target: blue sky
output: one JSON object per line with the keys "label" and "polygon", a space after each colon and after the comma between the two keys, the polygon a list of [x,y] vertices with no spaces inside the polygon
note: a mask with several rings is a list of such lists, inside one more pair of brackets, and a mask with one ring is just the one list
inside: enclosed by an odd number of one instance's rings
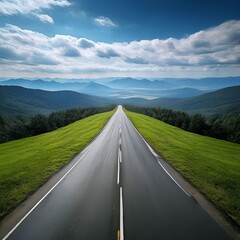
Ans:
{"label": "blue sky", "polygon": [[240,0],[120,0],[77,0],[1,0],[0,5],[0,77],[53,77],[74,78],[87,77],[91,78],[100,77],[118,77],[122,76],[141,77],[192,77],[196,78],[212,76],[233,76],[240,75]]}

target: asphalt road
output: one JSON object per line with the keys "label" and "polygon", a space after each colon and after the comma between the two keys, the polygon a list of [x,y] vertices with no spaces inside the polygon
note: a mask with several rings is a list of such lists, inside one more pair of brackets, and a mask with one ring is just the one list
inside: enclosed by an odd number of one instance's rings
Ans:
{"label": "asphalt road", "polygon": [[0,227],[0,234],[4,233],[5,239],[28,240],[28,239],[41,240],[67,239],[96,240],[120,239],[135,240],[176,239],[205,239],[230,239],[227,235],[177,183],[169,175],[162,167],[145,142],[137,132],[120,107],[119,107],[102,132],[82,154],[77,157],[73,166],[49,189],[47,193],[38,200],[29,211],[23,214],[7,233],[5,227]]}

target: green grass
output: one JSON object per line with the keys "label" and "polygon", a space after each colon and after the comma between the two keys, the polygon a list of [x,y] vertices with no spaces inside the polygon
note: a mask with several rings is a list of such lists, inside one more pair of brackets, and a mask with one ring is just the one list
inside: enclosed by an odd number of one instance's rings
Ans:
{"label": "green grass", "polygon": [[240,145],[225,141],[207,137],[191,133],[172,126],[153,118],[147,116],[126,111],[127,114],[130,118],[135,126],[153,148],[158,152],[176,169],[196,186],[212,201],[219,207],[224,210],[227,214],[239,224],[240,224]]}
{"label": "green grass", "polygon": [[0,217],[2,216],[20,202],[31,192],[35,189],[60,168],[70,160],[73,156],[79,152],[97,135],[107,122],[112,115],[114,111],[98,114],[84,119],[52,132],[11,142],[0,144]]}

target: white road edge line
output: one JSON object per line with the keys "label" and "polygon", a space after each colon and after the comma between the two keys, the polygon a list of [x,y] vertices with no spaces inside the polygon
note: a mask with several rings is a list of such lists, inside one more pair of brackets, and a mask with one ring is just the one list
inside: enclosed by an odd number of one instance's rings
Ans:
{"label": "white road edge line", "polygon": [[124,232],[123,217],[123,200],[122,191],[122,187],[120,187],[120,240],[124,240]]}
{"label": "white road edge line", "polygon": [[169,176],[178,186],[189,198],[190,196],[181,186],[170,174],[164,167],[160,162],[159,160],[158,162],[159,164],[163,169]]}
{"label": "white road edge line", "polygon": [[34,210],[46,197],[50,194],[63,179],[72,171],[81,160],[89,151],[89,149],[87,149],[87,150],[79,159],[65,174],[45,195],[41,198],[27,214],[16,224],[13,228],[2,240],[6,240],[19,226]]}
{"label": "white road edge line", "polygon": [[[163,169],[169,176],[177,185],[188,197],[191,197],[181,186],[171,175],[160,162],[158,159],[159,166],[160,165]],[[159,157],[159,155],[155,153],[155,152],[152,148],[146,141],[143,137],[138,131],[133,124],[132,124],[136,131],[145,143],[149,149],[152,154],[157,158]]]}

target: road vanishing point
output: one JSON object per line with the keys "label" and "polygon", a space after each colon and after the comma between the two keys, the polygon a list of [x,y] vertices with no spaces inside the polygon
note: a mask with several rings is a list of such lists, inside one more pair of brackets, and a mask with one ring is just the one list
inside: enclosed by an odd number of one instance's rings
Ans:
{"label": "road vanishing point", "polygon": [[18,207],[18,212],[13,211],[0,225],[0,238],[4,240],[67,240],[71,239],[90,240],[161,240],[174,240],[205,240],[209,239],[213,240],[230,239],[226,232],[218,225],[180,185],[162,165],[156,154],[141,136],[130,121],[120,106],[102,131],[85,150],[80,153],[64,168],[49,181]]}

